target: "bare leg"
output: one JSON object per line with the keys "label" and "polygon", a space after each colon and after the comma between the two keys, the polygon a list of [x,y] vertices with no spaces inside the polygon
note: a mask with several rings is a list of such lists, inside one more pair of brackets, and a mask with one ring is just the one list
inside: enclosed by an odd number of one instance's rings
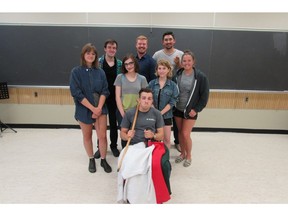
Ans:
{"label": "bare leg", "polygon": [[185,147],[185,142],[183,141],[185,141],[182,135],[181,131],[183,130],[183,125],[182,127],[183,121],[183,119],[179,117],[175,117],[174,116],[175,120],[178,130],[178,134],[179,144],[181,148],[181,154],[179,155],[183,158],[187,157],[186,156],[184,149],[183,151],[182,149],[186,148]]}
{"label": "bare leg", "polygon": [[91,124],[86,124],[82,122],[79,121],[79,123],[82,133],[83,137],[83,141],[84,147],[89,158],[93,158],[93,150],[92,133],[92,129],[93,125]]}
{"label": "bare leg", "polygon": [[170,149],[171,145],[171,137],[170,139],[171,135],[171,126],[164,126],[164,142],[167,148]]}
{"label": "bare leg", "polygon": [[[182,137],[184,145],[183,147],[184,147],[183,151],[185,152],[186,158],[187,160],[191,160],[192,148],[192,142],[191,135],[190,137],[193,128],[195,124],[196,120],[184,119],[182,123],[181,137]],[[181,148],[182,150],[182,145]]]}
{"label": "bare leg", "polygon": [[100,154],[102,159],[106,158],[107,150],[107,117],[106,115],[102,115],[98,117],[95,124],[95,127],[98,139],[99,139],[99,148]]}

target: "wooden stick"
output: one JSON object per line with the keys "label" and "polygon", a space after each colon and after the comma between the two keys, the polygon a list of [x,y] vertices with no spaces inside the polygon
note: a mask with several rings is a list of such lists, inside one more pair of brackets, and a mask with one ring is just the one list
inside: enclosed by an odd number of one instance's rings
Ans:
{"label": "wooden stick", "polygon": [[[129,137],[126,145],[124,149],[124,151],[120,160],[117,171],[118,173],[121,168],[122,164],[122,163],[128,149],[129,145],[131,141],[131,137]],[[138,114],[140,104],[138,101],[138,104],[137,104],[135,113],[133,121],[131,130],[133,131],[135,127],[136,122]]]}

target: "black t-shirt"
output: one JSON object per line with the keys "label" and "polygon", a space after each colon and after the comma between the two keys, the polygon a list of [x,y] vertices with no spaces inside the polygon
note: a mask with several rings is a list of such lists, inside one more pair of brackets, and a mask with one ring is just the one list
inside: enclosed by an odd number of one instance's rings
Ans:
{"label": "black t-shirt", "polygon": [[105,72],[108,84],[108,88],[110,93],[109,97],[107,99],[111,100],[115,100],[115,89],[114,82],[117,76],[117,61],[115,57],[114,60],[114,64],[111,68],[108,64],[105,58],[104,57],[103,65],[103,69]]}

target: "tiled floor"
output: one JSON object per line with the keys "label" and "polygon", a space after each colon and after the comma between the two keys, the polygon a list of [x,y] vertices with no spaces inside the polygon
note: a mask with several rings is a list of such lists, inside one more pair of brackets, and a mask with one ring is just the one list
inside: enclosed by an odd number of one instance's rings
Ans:
{"label": "tiled floor", "polygon": [[[170,181],[172,191],[171,200],[166,204],[288,204],[288,135],[209,132],[191,132],[193,142],[192,165],[186,169],[182,164],[174,164],[175,157],[179,154],[173,146],[170,152],[172,168],[172,172]],[[117,186],[117,158],[114,158],[109,149],[107,159],[113,170],[110,174],[105,173],[97,159],[97,172],[93,174],[88,172],[88,159],[83,147],[81,131],[77,129],[17,129],[17,134],[10,130],[5,130],[0,138],[0,204],[112,204],[116,204]]]}

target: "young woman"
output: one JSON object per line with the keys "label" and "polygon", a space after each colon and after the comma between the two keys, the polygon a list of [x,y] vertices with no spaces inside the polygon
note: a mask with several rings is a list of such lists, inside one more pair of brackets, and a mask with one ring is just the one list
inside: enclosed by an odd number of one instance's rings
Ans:
{"label": "young woman", "polygon": [[178,101],[176,104],[175,109],[173,113],[178,129],[178,133],[181,149],[181,154],[176,158],[175,162],[178,163],[184,161],[183,167],[187,167],[190,166],[192,161],[192,140],[190,134],[194,126],[198,116],[198,113],[201,112],[206,105],[208,101],[209,93],[209,85],[207,77],[200,70],[195,67],[195,56],[191,51],[187,50],[184,53],[181,59],[182,69],[179,69],[173,79],[177,84],[180,92]]}
{"label": "young woman", "polygon": [[99,144],[101,156],[101,165],[104,169],[105,172],[110,173],[112,170],[106,160],[107,146],[107,139],[106,135],[107,125],[107,109],[105,105],[105,101],[109,94],[107,79],[103,70],[98,67],[98,55],[95,46],[89,43],[82,48],[81,57],[81,65],[73,68],[71,72],[70,81],[70,87],[71,95],[73,96],[75,105],[75,118],[79,123],[83,136],[84,147],[89,158],[89,171],[92,173],[96,172],[96,166],[93,154],[92,129],[95,127]]}
{"label": "young woman", "polygon": [[[118,111],[117,116],[118,125],[121,125],[121,122],[127,110],[136,106],[137,104],[137,100],[139,96],[139,92],[141,88],[147,87],[148,85],[146,78],[138,73],[139,67],[137,59],[131,54],[127,54],[122,61],[122,73],[117,76],[114,83],[115,87],[115,94]],[[122,140],[121,143],[123,149],[126,145],[126,142]]]}
{"label": "young woman", "polygon": [[156,70],[156,74],[157,78],[149,82],[149,88],[152,89],[153,95],[153,103],[154,107],[160,111],[163,117],[165,125],[164,128],[164,142],[168,149],[170,149],[171,141],[170,141],[172,121],[173,115],[172,110],[176,103],[179,93],[177,85],[171,80],[172,76],[172,67],[169,61],[161,59],[157,63]]}

